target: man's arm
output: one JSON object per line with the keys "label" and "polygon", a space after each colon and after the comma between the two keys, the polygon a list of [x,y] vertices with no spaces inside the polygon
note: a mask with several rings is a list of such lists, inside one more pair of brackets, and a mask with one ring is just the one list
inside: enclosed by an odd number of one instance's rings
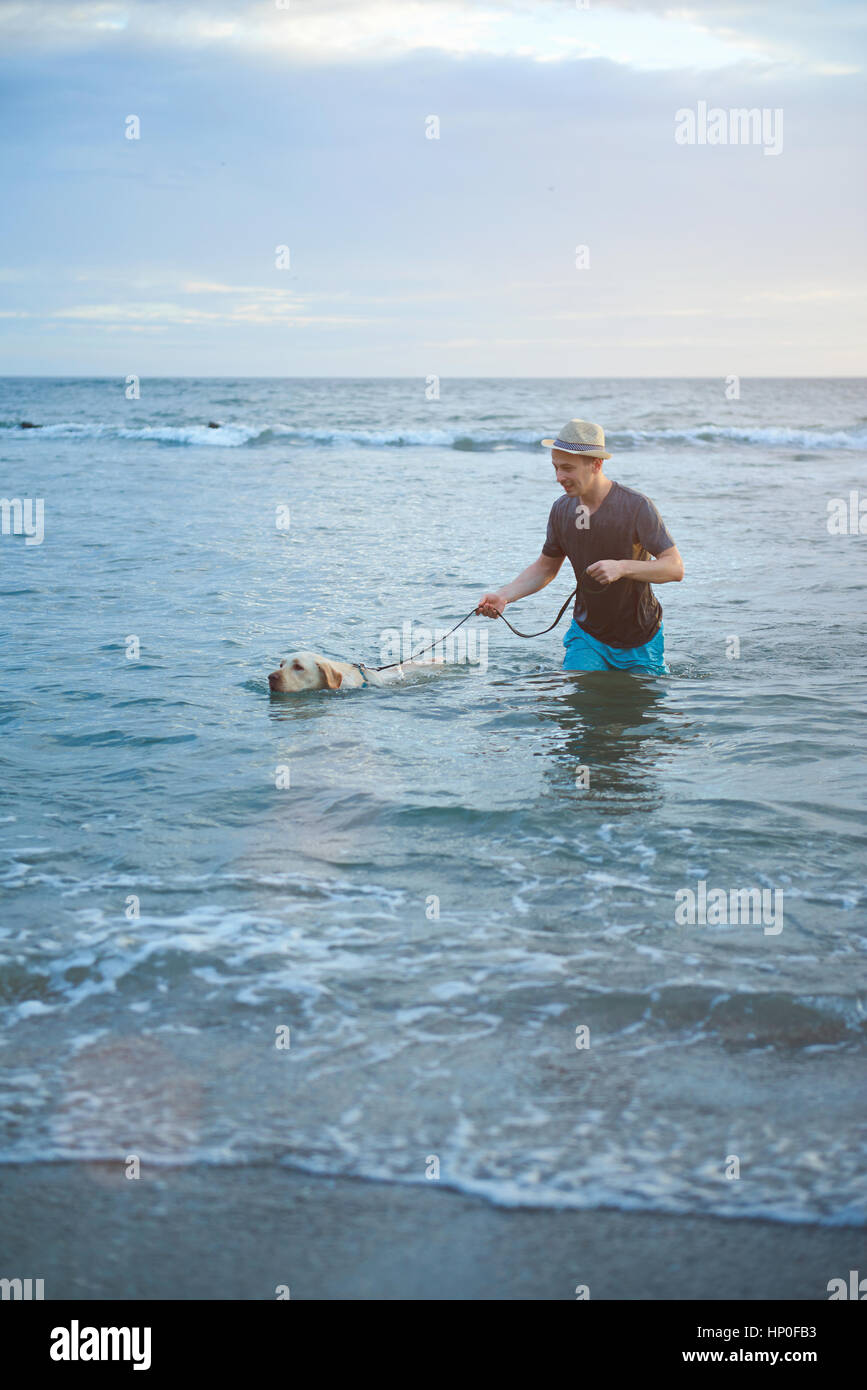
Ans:
{"label": "man's arm", "polygon": [[684,564],[676,545],[661,552],[655,559],[648,561],[622,560],[601,560],[587,567],[587,573],[602,584],[606,585],[624,577],[656,584],[681,581],[684,576]]}
{"label": "man's arm", "polygon": [[513,580],[496,591],[486,593],[477,605],[476,612],[483,616],[494,619],[503,612],[507,604],[540,590],[549,584],[557,575],[565,557],[561,556],[549,556],[543,553]]}

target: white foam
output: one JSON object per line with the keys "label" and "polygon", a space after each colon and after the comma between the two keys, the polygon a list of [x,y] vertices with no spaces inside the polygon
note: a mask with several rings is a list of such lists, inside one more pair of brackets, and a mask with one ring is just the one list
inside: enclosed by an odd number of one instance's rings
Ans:
{"label": "white foam", "polygon": [[[135,428],[107,422],[63,422],[41,426],[23,433],[32,440],[42,437],[114,438],[149,441],[182,446],[240,447],[274,437],[301,444],[326,445],[350,444],[375,447],[410,447],[419,446],[498,451],[511,448],[536,448],[542,443],[539,430],[480,430],[469,423],[463,428],[413,428],[385,430],[338,428],[302,428],[279,422],[257,425],[234,422],[212,428],[201,424],[140,426]],[[615,430],[608,433],[608,444],[615,449],[657,443],[682,444],[705,447],[729,442],[771,448],[795,448],[806,451],[835,449],[854,450],[867,448],[867,431],[857,425],[833,429],[796,429],[779,426],[724,426],[708,423],[688,429]],[[4,429],[20,428],[17,422],[5,421]]]}

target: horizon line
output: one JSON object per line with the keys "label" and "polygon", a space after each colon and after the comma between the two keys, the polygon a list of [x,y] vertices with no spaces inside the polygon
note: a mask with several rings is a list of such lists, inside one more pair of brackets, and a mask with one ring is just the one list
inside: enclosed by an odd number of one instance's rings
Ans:
{"label": "horizon line", "polygon": [[[850,375],[798,373],[773,376],[717,373],[699,376],[675,375],[653,376],[614,376],[609,374],[568,376],[530,375],[439,375],[440,381],[603,381],[721,381],[734,374],[742,381],[827,380],[846,381],[867,381],[867,375]],[[166,376],[138,373],[138,380],[233,380],[256,381],[417,381],[426,379],[427,374],[361,376],[353,374],[293,375],[260,375],[222,374],[210,376],[205,374],[179,374]],[[127,374],[15,373],[0,373],[0,380],[124,381]]]}

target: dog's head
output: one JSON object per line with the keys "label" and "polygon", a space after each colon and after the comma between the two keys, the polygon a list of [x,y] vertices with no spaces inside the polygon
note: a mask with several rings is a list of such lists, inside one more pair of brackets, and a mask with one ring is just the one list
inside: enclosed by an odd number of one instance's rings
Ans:
{"label": "dog's head", "polygon": [[325,657],[313,652],[302,651],[293,654],[280,662],[279,668],[268,675],[269,689],[275,693],[289,693],[322,688],[336,689],[340,687],[343,677],[341,672]]}

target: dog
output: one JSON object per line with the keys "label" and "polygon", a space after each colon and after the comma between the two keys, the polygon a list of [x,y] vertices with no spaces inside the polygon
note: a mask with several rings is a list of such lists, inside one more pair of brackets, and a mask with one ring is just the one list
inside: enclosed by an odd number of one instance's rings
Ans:
{"label": "dog", "polygon": [[280,666],[267,677],[271,693],[291,693],[319,689],[359,688],[365,686],[383,686],[402,680],[406,672],[420,669],[429,664],[409,661],[380,672],[355,663],[332,660],[314,652],[302,651],[293,654],[280,662]]}

